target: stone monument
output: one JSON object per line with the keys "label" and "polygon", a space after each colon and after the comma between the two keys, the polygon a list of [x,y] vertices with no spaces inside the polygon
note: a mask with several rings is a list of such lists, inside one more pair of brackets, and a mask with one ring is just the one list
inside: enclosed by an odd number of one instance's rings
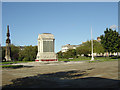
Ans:
{"label": "stone monument", "polygon": [[44,62],[57,62],[58,61],[56,57],[56,55],[54,51],[54,44],[55,38],[54,40],[54,35],[53,35],[50,33],[42,33],[44,34],[39,34],[38,37],[38,51],[37,56],[35,61]]}
{"label": "stone monument", "polygon": [[11,54],[10,45],[10,41],[9,37],[10,37],[9,29],[9,25],[7,25],[7,34],[6,45],[5,58],[6,61],[11,61],[11,56],[10,58]]}

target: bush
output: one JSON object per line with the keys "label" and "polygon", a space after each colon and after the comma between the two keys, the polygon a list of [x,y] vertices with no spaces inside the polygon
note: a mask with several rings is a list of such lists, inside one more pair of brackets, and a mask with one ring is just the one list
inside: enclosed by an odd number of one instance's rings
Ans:
{"label": "bush", "polygon": [[22,60],[25,61],[29,61],[29,57],[26,57]]}

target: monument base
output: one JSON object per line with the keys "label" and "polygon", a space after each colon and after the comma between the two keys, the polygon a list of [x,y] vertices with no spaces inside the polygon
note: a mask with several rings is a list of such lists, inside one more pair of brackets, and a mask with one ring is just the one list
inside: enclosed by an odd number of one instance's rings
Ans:
{"label": "monument base", "polygon": [[34,60],[37,62],[57,62],[58,61],[56,57],[56,54],[53,52],[42,52],[44,53],[39,53],[37,54],[37,58]]}
{"label": "monument base", "polygon": [[39,60],[37,59],[34,61],[39,62],[58,62],[58,60],[56,59],[43,59]]}
{"label": "monument base", "polygon": [[9,55],[5,56],[5,61],[11,61],[11,59]]}

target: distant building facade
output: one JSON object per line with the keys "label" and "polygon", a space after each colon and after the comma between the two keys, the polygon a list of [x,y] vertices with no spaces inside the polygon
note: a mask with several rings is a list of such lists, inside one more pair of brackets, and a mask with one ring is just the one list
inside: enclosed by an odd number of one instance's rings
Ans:
{"label": "distant building facade", "polygon": [[56,55],[54,51],[54,41],[55,43],[54,35],[53,35],[50,33],[42,33],[44,34],[39,34],[38,39],[38,52],[36,58],[35,62],[36,61],[43,62],[44,61],[48,62],[52,61],[57,62],[58,61],[56,57]]}
{"label": "distant building facade", "polygon": [[66,52],[70,49],[75,49],[81,45],[72,45],[68,44],[63,46],[62,45],[62,50],[60,51],[65,52]]}

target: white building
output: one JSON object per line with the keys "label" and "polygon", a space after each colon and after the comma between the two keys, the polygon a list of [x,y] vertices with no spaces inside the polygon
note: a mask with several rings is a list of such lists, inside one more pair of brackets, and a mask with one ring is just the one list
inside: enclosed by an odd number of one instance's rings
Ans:
{"label": "white building", "polygon": [[60,51],[65,52],[69,50],[67,49],[75,49],[81,45],[72,45],[68,44],[63,46],[62,45],[62,50]]}

